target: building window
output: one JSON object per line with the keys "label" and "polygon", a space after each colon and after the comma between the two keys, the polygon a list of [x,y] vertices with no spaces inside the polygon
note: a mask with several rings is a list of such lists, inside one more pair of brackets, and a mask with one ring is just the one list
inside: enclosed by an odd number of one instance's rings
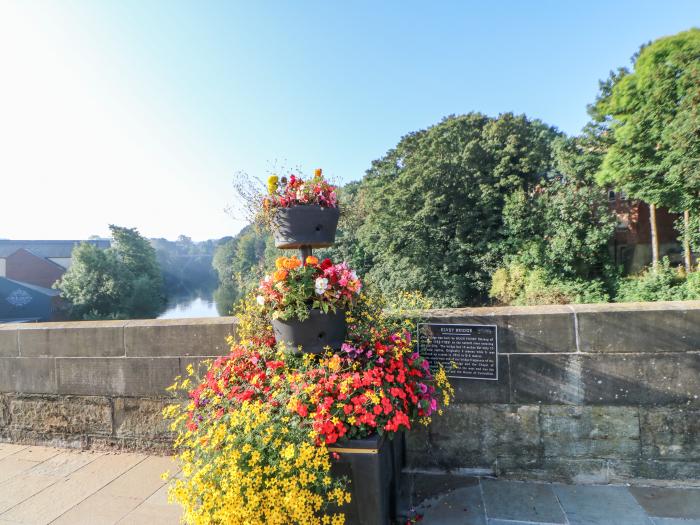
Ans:
{"label": "building window", "polygon": [[615,202],[616,198],[615,192],[611,190],[608,193],[608,198],[610,202]]}

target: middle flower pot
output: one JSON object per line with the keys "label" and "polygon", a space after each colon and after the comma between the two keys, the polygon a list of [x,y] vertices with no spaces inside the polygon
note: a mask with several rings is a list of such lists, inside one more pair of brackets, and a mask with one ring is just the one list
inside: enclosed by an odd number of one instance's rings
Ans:
{"label": "middle flower pot", "polygon": [[344,309],[333,312],[325,313],[318,309],[311,309],[308,318],[302,321],[296,319],[288,320],[272,319],[273,334],[278,342],[284,342],[287,348],[295,350],[301,345],[301,352],[305,353],[320,354],[326,346],[334,350],[339,350],[345,340],[347,328]]}

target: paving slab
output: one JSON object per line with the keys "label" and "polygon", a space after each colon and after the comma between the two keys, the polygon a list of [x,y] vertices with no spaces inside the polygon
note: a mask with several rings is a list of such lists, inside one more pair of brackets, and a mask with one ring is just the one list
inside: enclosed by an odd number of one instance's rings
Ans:
{"label": "paving slab", "polygon": [[65,479],[50,486],[0,515],[0,518],[25,524],[44,525],[59,517],[70,509],[143,460],[146,456],[133,454],[109,454],[100,457],[77,470]]}
{"label": "paving slab", "polygon": [[0,443],[0,459],[7,457],[27,448],[27,446],[4,443]]}
{"label": "paving slab", "polygon": [[55,520],[51,522],[51,525],[113,525],[141,504],[142,500],[138,498],[123,497],[112,495],[95,494],[70,509]]}
{"label": "paving slab", "polygon": [[37,462],[15,457],[15,454],[0,460],[0,483],[9,480],[17,475],[29,470],[36,466]]}
{"label": "paving slab", "polygon": [[35,446],[31,446],[13,454],[12,457],[37,462],[43,462],[65,451],[66,450],[53,447]]}
{"label": "paving slab", "polygon": [[612,486],[586,486],[554,485],[552,488],[566,514],[570,525],[652,525],[652,523],[636,500],[628,491],[626,487]]}
{"label": "paving slab", "polygon": [[510,481],[483,480],[481,483],[486,513],[489,524],[500,525],[501,520],[554,524],[566,524],[566,517],[550,485],[546,484]]}
{"label": "paving slab", "polygon": [[119,525],[177,525],[180,523],[181,511],[180,507],[173,505],[160,505],[149,503],[144,503],[133,511],[126,515],[123,519],[118,522]]}
{"label": "paving slab", "polygon": [[486,525],[486,520],[480,486],[476,484],[472,486],[456,489],[440,497],[430,499],[425,501],[416,509],[417,513],[423,516],[422,523],[429,525]]}
{"label": "paving slab", "polygon": [[2,514],[12,508],[42,491],[48,487],[58,482],[58,478],[47,476],[42,476],[38,475],[32,476],[27,475],[18,477],[11,480],[0,485],[0,523],[3,522]]}
{"label": "paving slab", "polygon": [[695,519],[700,519],[700,489],[661,488],[651,487],[630,487],[629,491],[636,498],[639,503],[650,516],[655,517]]}
{"label": "paving slab", "polygon": [[28,472],[28,475],[48,476],[58,479],[65,477],[77,470],[103,456],[103,453],[69,451],[65,451],[60,454],[49,459],[37,465]]}

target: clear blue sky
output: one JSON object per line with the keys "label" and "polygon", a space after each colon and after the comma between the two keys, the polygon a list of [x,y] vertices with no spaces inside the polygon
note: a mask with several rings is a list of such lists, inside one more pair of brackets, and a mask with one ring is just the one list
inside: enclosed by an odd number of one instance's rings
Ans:
{"label": "clear blue sky", "polygon": [[586,105],[595,98],[598,81],[614,68],[629,64],[629,57],[646,41],[700,25],[699,0],[618,1],[344,2],[325,1],[205,2],[87,0],[25,2],[0,0],[0,186],[3,196],[0,207],[0,238],[79,238],[107,232],[107,223],[138,227],[144,235],[173,238],[181,232],[198,240],[233,234],[243,225],[222,211],[228,206],[238,207],[231,184],[235,170],[263,177],[276,165],[301,166],[307,173],[319,166],[339,183],[356,179],[406,133],[432,125],[446,115],[478,111],[493,115],[506,111],[523,112],[575,135],[586,122]]}

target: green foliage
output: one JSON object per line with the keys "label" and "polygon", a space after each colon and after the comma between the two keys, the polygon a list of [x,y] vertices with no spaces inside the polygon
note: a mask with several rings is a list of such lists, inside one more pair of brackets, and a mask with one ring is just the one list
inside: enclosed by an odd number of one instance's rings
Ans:
{"label": "green foliage", "polygon": [[608,302],[610,297],[606,290],[605,283],[599,279],[585,279],[578,277],[564,279],[553,276],[542,268],[529,269],[521,264],[513,263],[506,267],[500,268],[494,273],[490,292],[490,296],[502,304],[519,305],[533,305],[583,303]]}
{"label": "green foliage", "polygon": [[95,319],[152,317],[158,314],[164,303],[162,290],[163,286],[161,274],[154,250],[146,239],[139,234],[137,230],[110,225],[113,238],[113,246],[106,250],[101,250],[90,244],[81,244],[74,249],[72,265],[55,287],[61,291],[62,296],[71,303],[71,317],[78,319]]}
{"label": "green foliage", "polygon": [[551,142],[558,134],[553,128],[521,116],[506,114],[494,119],[475,113],[457,117],[449,117],[436,126],[406,136],[381,159],[375,161],[362,182],[356,197],[362,216],[355,228],[358,250],[352,264],[369,269],[368,278],[388,294],[417,289],[441,306],[458,306],[481,303],[485,299],[490,283],[489,277],[503,255],[502,212],[506,197],[516,191],[529,191],[550,172],[552,165]]}
{"label": "green foliage", "polygon": [[[597,121],[604,122],[613,139],[598,175],[599,182],[626,190],[629,195],[649,203],[679,209],[689,205],[688,199],[697,204],[698,192],[688,190],[681,174],[697,171],[698,167],[677,161],[688,151],[697,151],[700,137],[687,132],[698,124],[689,117],[697,114],[697,93],[700,86],[697,63],[700,58],[700,29],[692,29],[673,36],[662,38],[642,48],[634,58],[633,72],[624,69],[612,74],[609,80],[601,85],[601,91],[592,112]],[[677,166],[674,173],[670,173],[672,166]]]}
{"label": "green foliage", "polygon": [[667,301],[687,299],[686,277],[680,270],[671,266],[668,258],[664,258],[656,271],[647,270],[638,276],[627,277],[621,280],[616,298],[617,302]]}
{"label": "green foliage", "polygon": [[615,216],[609,208],[605,194],[597,187],[579,186],[555,178],[529,194],[519,190],[506,197],[503,213],[505,237],[505,243],[510,249],[506,261],[515,261],[530,269],[541,268],[551,275],[562,279],[591,278],[601,277],[603,269],[610,264],[607,245],[614,232]]}

